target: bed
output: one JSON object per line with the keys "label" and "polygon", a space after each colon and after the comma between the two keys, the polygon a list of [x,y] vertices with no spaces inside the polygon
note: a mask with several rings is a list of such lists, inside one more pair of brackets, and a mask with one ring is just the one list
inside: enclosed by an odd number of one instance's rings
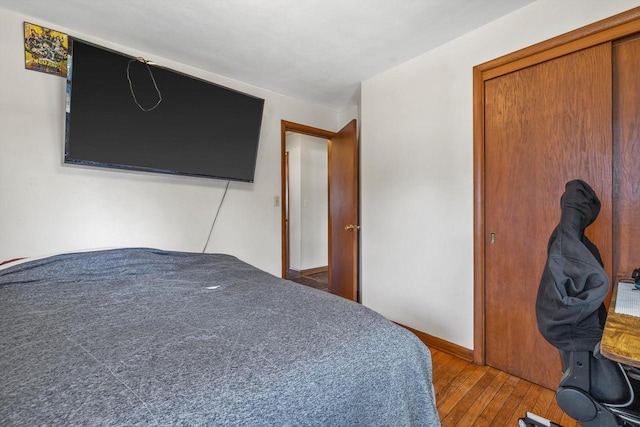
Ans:
{"label": "bed", "polygon": [[0,268],[0,425],[96,425],[325,426],[440,426],[432,384],[431,358],[428,348],[408,331],[358,303],[272,276],[230,255],[175,252],[146,248],[128,248],[61,254],[43,258],[10,262]]}

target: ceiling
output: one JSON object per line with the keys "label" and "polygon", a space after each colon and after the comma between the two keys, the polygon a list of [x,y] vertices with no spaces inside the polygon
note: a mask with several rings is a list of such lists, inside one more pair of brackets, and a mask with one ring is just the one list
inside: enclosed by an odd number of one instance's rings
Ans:
{"label": "ceiling", "polygon": [[182,63],[339,111],[354,103],[361,82],[528,4],[535,0],[108,0],[0,0],[0,7],[22,13],[33,18],[35,24],[49,24],[55,29],[64,28]]}

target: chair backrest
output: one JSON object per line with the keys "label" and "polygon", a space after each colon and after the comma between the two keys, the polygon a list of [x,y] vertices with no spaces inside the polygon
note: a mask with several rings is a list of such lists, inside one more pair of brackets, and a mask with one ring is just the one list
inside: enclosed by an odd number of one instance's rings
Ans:
{"label": "chair backrest", "polygon": [[575,180],[567,183],[561,199],[561,219],[551,234],[547,249],[547,259],[541,279],[536,302],[536,312],[538,328],[543,337],[560,351],[563,369],[563,375],[556,397],[562,409],[585,425],[596,426],[618,425],[609,409],[629,405],[634,399],[634,391],[624,370],[621,365],[603,357],[594,357],[600,342],[606,318],[606,312],[603,302],[610,286],[608,276],[604,270],[598,249],[584,234],[586,228],[595,221],[600,210],[600,201],[591,187],[583,181]]}

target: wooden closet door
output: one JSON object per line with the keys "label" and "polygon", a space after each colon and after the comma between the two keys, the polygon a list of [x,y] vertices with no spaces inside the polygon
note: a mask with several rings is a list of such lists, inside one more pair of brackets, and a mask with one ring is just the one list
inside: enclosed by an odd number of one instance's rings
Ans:
{"label": "wooden closet door", "polygon": [[612,113],[611,44],[605,43],[485,81],[485,237],[485,360],[488,365],[552,389],[557,388],[561,374],[558,351],[546,342],[537,330],[535,303],[539,282],[545,262],[548,238],[560,219],[560,199],[567,181],[578,178],[590,183],[602,201],[602,208],[599,218],[588,230],[588,234],[599,247],[607,270],[611,273],[612,247],[611,237],[612,139],[611,117]]}
{"label": "wooden closet door", "polygon": [[640,268],[640,254],[638,239],[640,235],[640,71],[640,34],[615,42],[613,49],[613,80],[614,94],[613,98],[614,148],[614,207],[613,238],[615,243],[614,258],[614,276],[624,276],[629,277],[635,268]]}

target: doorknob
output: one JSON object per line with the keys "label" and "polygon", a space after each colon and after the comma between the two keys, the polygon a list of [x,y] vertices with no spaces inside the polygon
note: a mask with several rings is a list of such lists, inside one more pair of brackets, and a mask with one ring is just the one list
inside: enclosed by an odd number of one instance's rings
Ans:
{"label": "doorknob", "polygon": [[350,224],[345,226],[345,231],[350,231],[359,230],[361,226],[357,225]]}

